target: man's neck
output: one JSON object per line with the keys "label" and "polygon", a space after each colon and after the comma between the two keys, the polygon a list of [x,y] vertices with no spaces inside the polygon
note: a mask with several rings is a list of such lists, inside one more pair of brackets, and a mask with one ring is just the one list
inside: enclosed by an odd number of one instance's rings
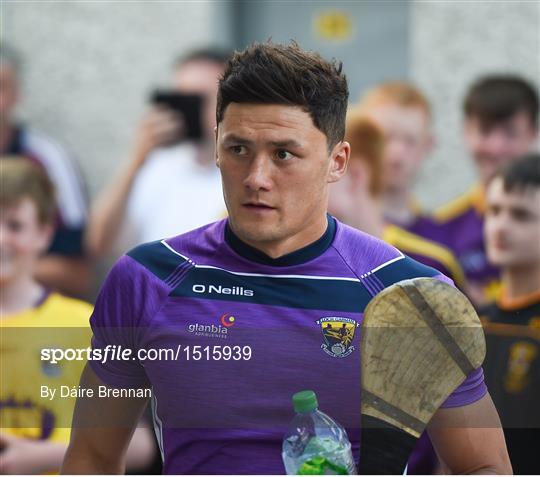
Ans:
{"label": "man's neck", "polygon": [[27,276],[22,276],[9,283],[3,284],[0,288],[0,316],[10,315],[24,311],[33,307],[43,295],[45,289],[31,277]]}
{"label": "man's neck", "polygon": [[410,191],[405,189],[384,190],[383,197],[383,209],[384,217],[393,223],[403,226],[408,226],[415,220],[415,213],[411,205],[413,202]]}
{"label": "man's neck", "polygon": [[518,267],[511,267],[504,269],[501,275],[503,288],[505,291],[505,297],[509,299],[519,298],[536,292],[540,290],[540,263]]}

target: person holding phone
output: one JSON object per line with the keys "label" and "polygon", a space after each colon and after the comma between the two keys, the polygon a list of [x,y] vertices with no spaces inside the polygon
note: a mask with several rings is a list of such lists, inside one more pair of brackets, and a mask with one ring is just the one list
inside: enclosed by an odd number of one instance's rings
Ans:
{"label": "person holding phone", "polygon": [[151,107],[139,124],[129,158],[106,189],[97,199],[91,210],[86,240],[88,248],[94,256],[99,257],[112,252],[119,252],[143,242],[164,238],[175,234],[180,230],[186,231],[221,217],[225,210],[219,173],[213,161],[213,140],[218,79],[223,72],[229,53],[215,48],[192,51],[175,62],[171,91],[155,91],[150,98]]}

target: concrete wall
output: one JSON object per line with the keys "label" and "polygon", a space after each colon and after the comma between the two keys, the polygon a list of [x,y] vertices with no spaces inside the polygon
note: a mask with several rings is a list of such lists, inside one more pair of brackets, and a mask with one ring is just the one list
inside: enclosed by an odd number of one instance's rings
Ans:
{"label": "concrete wall", "polygon": [[20,116],[65,143],[77,158],[87,179],[92,197],[100,189],[126,155],[137,123],[146,105],[146,99],[153,87],[167,83],[173,59],[186,50],[219,40],[223,30],[214,29],[215,3],[202,1],[192,2],[77,2],[2,2],[2,23],[3,37],[19,51],[25,60],[23,70],[24,100],[20,107]]}
{"label": "concrete wall", "polygon": [[[172,58],[192,47],[212,43],[231,44],[234,40],[229,2],[224,1],[200,1],[151,2],[112,1],[108,2],[2,2],[2,35],[19,50],[26,59],[23,73],[24,85],[24,102],[20,108],[21,116],[68,145],[81,165],[89,184],[91,195],[95,195],[126,155],[136,123],[145,107],[145,100],[151,88],[167,81]],[[449,0],[445,1],[413,1],[410,6],[409,72],[411,77],[426,91],[434,106],[438,147],[426,165],[418,186],[419,197],[430,209],[466,189],[474,179],[474,172],[461,144],[461,99],[470,82],[480,74],[497,71],[513,71],[524,75],[539,85],[540,56],[539,47],[539,3],[514,0],[500,1]],[[306,10],[317,7],[306,2]]]}
{"label": "concrete wall", "polygon": [[463,147],[461,133],[461,106],[464,95],[470,84],[480,75],[495,72],[512,72],[525,76],[538,87],[540,82],[540,1],[506,1],[448,0],[444,1],[415,1],[411,7],[410,75],[427,94],[433,104],[438,146],[433,155],[426,163],[417,187],[419,198],[429,209],[442,203],[467,189],[474,180],[475,174],[472,164]]}

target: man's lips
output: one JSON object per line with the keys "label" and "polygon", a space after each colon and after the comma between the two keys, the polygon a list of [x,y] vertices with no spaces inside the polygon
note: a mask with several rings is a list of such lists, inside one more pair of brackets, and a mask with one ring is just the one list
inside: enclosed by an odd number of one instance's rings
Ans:
{"label": "man's lips", "polygon": [[275,208],[263,203],[252,202],[248,202],[243,204],[243,206],[251,210],[257,211],[274,210]]}

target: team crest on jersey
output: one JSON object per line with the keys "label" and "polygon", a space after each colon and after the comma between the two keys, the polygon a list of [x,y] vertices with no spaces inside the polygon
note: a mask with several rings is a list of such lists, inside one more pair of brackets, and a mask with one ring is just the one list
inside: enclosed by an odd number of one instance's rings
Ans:
{"label": "team crest on jersey", "polygon": [[356,329],[360,325],[354,320],[349,318],[339,317],[325,317],[315,322],[320,325],[324,339],[324,343],[320,346],[324,351],[332,357],[343,358],[351,354],[355,348],[352,344]]}

